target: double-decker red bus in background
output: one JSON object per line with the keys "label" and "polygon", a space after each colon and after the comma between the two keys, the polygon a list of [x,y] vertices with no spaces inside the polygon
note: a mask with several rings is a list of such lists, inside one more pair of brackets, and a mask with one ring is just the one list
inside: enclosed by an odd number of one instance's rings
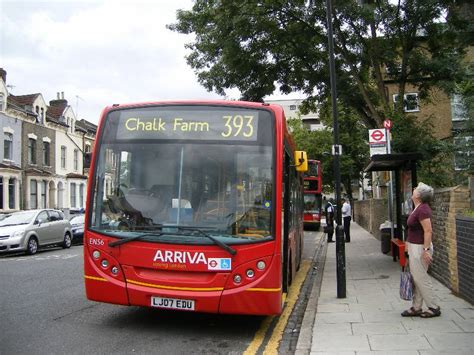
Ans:
{"label": "double-decker red bus in background", "polygon": [[116,105],[106,108],[102,114],[91,163],[84,241],[84,271],[86,293],[89,300],[125,305],[133,305],[202,312],[265,315],[280,314],[285,294],[301,262],[303,243],[303,181],[300,171],[307,169],[306,152],[296,152],[281,106],[258,103],[217,101],[195,102],[182,101],[124,105]]}
{"label": "double-decker red bus in background", "polygon": [[322,174],[320,161],[310,159],[308,162],[308,171],[303,174],[304,184],[304,224],[305,228],[318,230],[320,227],[322,211]]}

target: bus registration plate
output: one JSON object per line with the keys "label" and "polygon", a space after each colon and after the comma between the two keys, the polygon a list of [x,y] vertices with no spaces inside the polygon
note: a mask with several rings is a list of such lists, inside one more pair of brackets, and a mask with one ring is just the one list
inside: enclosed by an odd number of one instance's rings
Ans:
{"label": "bus registration plate", "polygon": [[168,298],[153,296],[151,299],[151,306],[153,307],[169,309],[184,310],[195,310],[195,301],[193,300],[182,299]]}

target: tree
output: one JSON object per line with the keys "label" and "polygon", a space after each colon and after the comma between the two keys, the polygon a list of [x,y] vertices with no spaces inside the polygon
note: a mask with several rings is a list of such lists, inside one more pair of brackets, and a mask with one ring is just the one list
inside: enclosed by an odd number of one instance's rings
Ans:
{"label": "tree", "polygon": [[[209,90],[222,94],[229,88],[238,88],[242,94],[242,99],[259,101],[276,90],[277,86],[282,93],[287,94],[296,91],[305,93],[307,97],[302,111],[314,110],[330,96],[326,23],[326,7],[324,1],[284,0],[270,0],[264,1],[196,0],[192,9],[178,11],[176,23],[169,26],[171,30],[186,34],[194,34],[194,41],[186,46],[192,51],[187,58],[188,64],[196,71],[199,82]],[[395,3],[388,0],[334,0],[333,10],[338,96],[339,103],[357,113],[359,120],[368,128],[382,127],[384,118],[391,117],[396,125],[402,124],[405,116],[402,105],[393,108],[386,92],[386,82],[390,81],[398,85],[399,97],[403,97],[408,84],[416,87],[421,99],[428,100],[430,91],[434,88],[441,88],[447,92],[453,91],[453,84],[462,77],[463,69],[461,61],[466,43],[459,39],[458,32],[467,27],[467,21],[461,20],[455,10],[457,0],[400,0]],[[409,135],[402,145],[412,142]],[[394,145],[394,151],[400,150]]]}
{"label": "tree", "polygon": [[[365,167],[368,156],[368,148],[366,140],[367,130],[361,123],[357,114],[350,108],[339,105],[340,123],[340,143],[342,146],[343,154],[340,158],[340,164],[341,182],[347,194],[352,197],[352,182],[361,180],[361,173]],[[293,119],[289,121],[289,125],[298,148],[307,151],[309,157],[315,159],[320,160],[322,165],[324,191],[328,193],[334,190],[333,162],[333,158],[331,152],[333,141],[332,129],[328,128],[321,131],[310,131],[304,127],[301,119]],[[320,113],[320,117],[326,127],[330,127],[331,117],[331,108],[324,104]]]}

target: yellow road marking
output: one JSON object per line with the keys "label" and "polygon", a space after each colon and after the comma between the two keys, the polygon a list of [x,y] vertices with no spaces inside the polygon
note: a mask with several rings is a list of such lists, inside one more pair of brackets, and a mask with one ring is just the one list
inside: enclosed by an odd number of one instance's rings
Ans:
{"label": "yellow road marking", "polygon": [[[284,310],[280,316],[271,336],[264,350],[264,354],[276,354],[278,349],[279,342],[280,342],[289,317],[297,301],[301,287],[305,279],[311,264],[310,260],[303,260],[300,269],[295,278],[285,300],[286,304]],[[255,335],[253,340],[243,354],[246,355],[251,355],[256,354],[264,339],[270,325],[276,316],[269,316],[263,321],[261,326]]]}
{"label": "yellow road marking", "polygon": [[251,355],[256,354],[264,339],[267,331],[275,316],[269,316],[264,319],[259,329],[256,333],[253,340],[243,354],[244,355]]}
{"label": "yellow road marking", "polygon": [[288,321],[290,315],[298,299],[301,287],[305,279],[311,264],[310,260],[302,261],[301,267],[294,280],[292,285],[289,290],[285,308],[280,316],[269,341],[265,348],[263,354],[277,354],[278,346],[282,338],[283,333]]}

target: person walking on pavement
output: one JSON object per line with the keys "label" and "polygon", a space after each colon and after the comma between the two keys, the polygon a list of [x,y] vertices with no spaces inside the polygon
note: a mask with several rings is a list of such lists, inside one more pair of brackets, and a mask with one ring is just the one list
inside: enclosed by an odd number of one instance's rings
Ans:
{"label": "person walking on pavement", "polygon": [[350,233],[351,213],[351,207],[349,199],[343,197],[342,202],[343,200],[342,210],[343,224],[345,237],[345,241],[346,243],[350,242]]}
{"label": "person walking on pavement", "polygon": [[327,234],[327,242],[329,243],[333,242],[334,226],[334,211],[335,213],[334,206],[329,199],[326,204],[325,207],[325,212],[326,224],[325,231]]}
{"label": "person walking on pavement", "polygon": [[[431,279],[427,272],[429,266],[432,261],[433,250],[432,243],[432,211],[429,204],[431,201],[434,193],[433,188],[420,182],[417,187],[413,190],[412,199],[414,205],[414,209],[409,216],[407,221],[408,231],[408,236],[406,245],[408,250],[410,271],[413,278],[414,288],[412,306],[409,310],[404,311],[401,315],[405,317],[419,316],[423,318],[428,318],[440,316],[441,312],[440,308],[435,302]],[[428,308],[426,311],[422,311],[423,300]]]}

